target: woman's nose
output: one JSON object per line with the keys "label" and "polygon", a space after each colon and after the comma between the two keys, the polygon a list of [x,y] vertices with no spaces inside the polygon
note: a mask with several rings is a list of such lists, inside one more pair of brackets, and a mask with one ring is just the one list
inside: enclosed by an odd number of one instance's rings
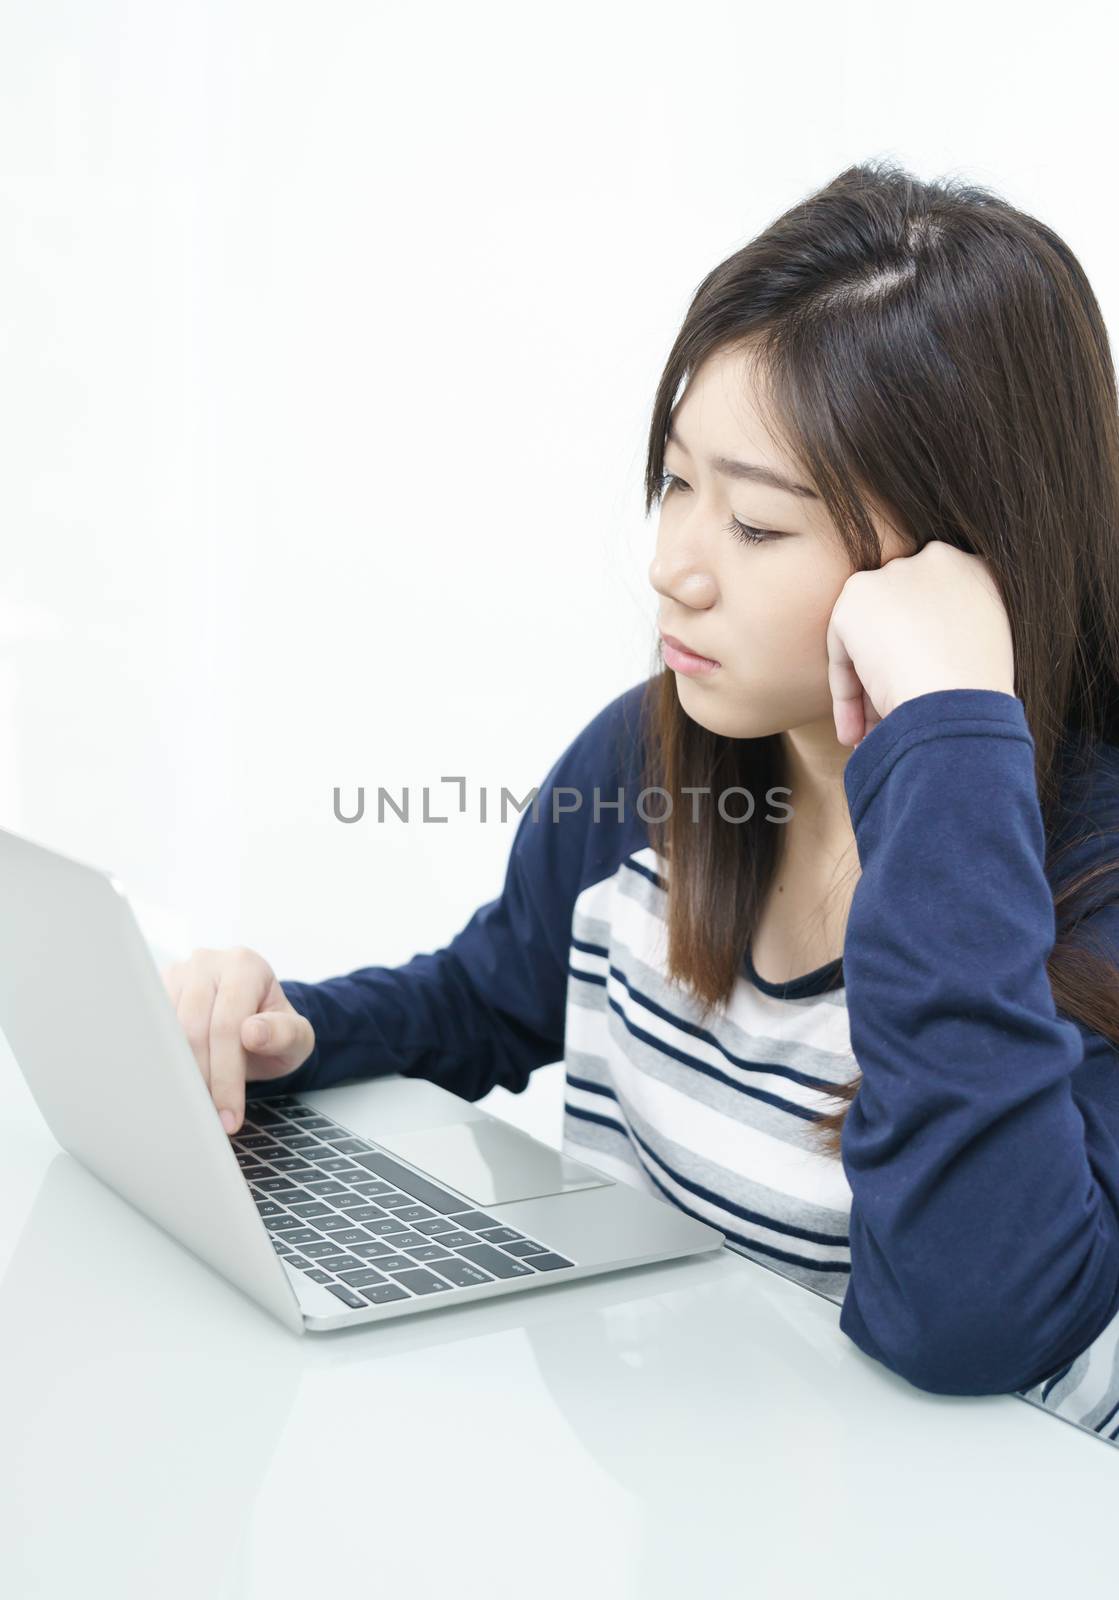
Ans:
{"label": "woman's nose", "polygon": [[648,571],[649,581],[657,593],[692,609],[704,609],[714,604],[716,594],[713,576],[698,562],[683,552],[675,556],[664,550],[658,550],[651,561]]}

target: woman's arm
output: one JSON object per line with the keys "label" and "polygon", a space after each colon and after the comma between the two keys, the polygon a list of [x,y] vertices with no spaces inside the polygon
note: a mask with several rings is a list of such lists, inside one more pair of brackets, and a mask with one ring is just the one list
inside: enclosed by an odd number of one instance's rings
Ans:
{"label": "woman's arm", "polygon": [[[1090,1345],[1119,1309],[1119,1051],[1107,1040],[1058,1017],[1045,965],[1055,938],[1055,910],[1045,870],[1045,840],[1034,770],[1034,747],[1020,698],[991,690],[953,689],[905,700],[869,733],[847,761],[845,785],[862,868],[848,920],[844,958],[852,1048],[864,1078],[843,1127],[842,1156],[853,1196],[850,1236],[852,1271],[839,1325],[864,1350],[924,1390],[959,1394],[1001,1393],[1027,1388]],[[1119,907],[1111,906],[1089,919],[1092,930],[1119,959]]]}

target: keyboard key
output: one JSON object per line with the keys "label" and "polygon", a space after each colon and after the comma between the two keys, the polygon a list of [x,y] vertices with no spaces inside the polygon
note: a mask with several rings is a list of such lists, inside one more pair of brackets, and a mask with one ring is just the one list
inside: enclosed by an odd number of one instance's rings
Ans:
{"label": "keyboard key", "polygon": [[394,1283],[387,1283],[360,1290],[364,1299],[374,1304],[379,1304],[411,1297],[406,1289]]}
{"label": "keyboard key", "polygon": [[389,1192],[376,1196],[376,1203],[384,1209],[395,1213],[402,1209],[410,1208],[414,1204],[413,1197],[391,1189]]}
{"label": "keyboard key", "polygon": [[303,1217],[319,1217],[334,1216],[333,1208],[321,1200],[294,1204],[291,1209],[295,1215]]}
{"label": "keyboard key", "polygon": [[286,1193],[294,1197],[304,1198],[300,1190],[289,1177],[271,1177],[252,1179],[253,1186],[264,1193],[280,1195]]}
{"label": "keyboard key", "polygon": [[378,1196],[393,1192],[393,1186],[379,1179],[363,1178],[349,1179],[350,1188],[367,1195],[374,1195]]}
{"label": "keyboard key", "polygon": [[478,1283],[494,1281],[493,1277],[476,1266],[459,1258],[453,1258],[447,1261],[434,1264],[433,1270],[456,1286],[460,1287],[469,1286]]}
{"label": "keyboard key", "polygon": [[302,1156],[293,1155],[272,1157],[269,1165],[280,1172],[290,1173],[298,1177],[302,1175],[313,1177],[318,1175],[315,1167],[311,1166]]}
{"label": "keyboard key", "polygon": [[[391,1254],[392,1250],[388,1244],[378,1240],[366,1240],[366,1241],[349,1245],[348,1247],[353,1254],[366,1258],[374,1258]],[[415,1254],[414,1250],[411,1254]]]}
{"label": "keyboard key", "polygon": [[456,1225],[452,1222],[442,1217],[438,1217],[430,1221],[420,1220],[414,1224],[417,1229],[429,1236],[433,1236],[454,1230]]}
{"label": "keyboard key", "polygon": [[495,1247],[487,1244],[479,1244],[462,1249],[460,1254],[476,1265],[500,1278],[509,1278],[532,1275],[533,1269],[522,1261],[511,1258]]}
{"label": "keyboard key", "polygon": [[459,1230],[439,1234],[439,1243],[444,1246],[457,1249],[464,1246],[478,1243],[479,1239],[471,1233]]}
{"label": "keyboard key", "polygon": [[332,1231],[329,1236],[338,1244],[349,1247],[365,1242],[375,1242],[368,1240],[368,1236],[360,1229],[348,1229]]}
{"label": "keyboard key", "polygon": [[416,1295],[424,1295],[441,1291],[450,1292],[452,1285],[437,1277],[428,1269],[416,1267],[410,1271],[397,1274],[394,1282],[404,1285]]}
{"label": "keyboard key", "polygon": [[265,1219],[269,1232],[280,1232],[297,1230],[305,1226],[304,1220],[296,1217],[285,1215],[281,1217]]}
{"label": "keyboard key", "polygon": [[[304,1188],[310,1193],[322,1196],[333,1196],[344,1195],[349,1193],[345,1185],[337,1179],[322,1179],[304,1183]],[[336,1204],[337,1200],[331,1202]]]}
{"label": "keyboard key", "polygon": [[290,1118],[301,1122],[316,1115],[312,1108],[294,1101],[290,1106],[285,1106],[285,1114]]}
{"label": "keyboard key", "polygon": [[284,1142],[290,1149],[301,1151],[320,1142],[315,1134],[294,1133],[284,1136]]}
{"label": "keyboard key", "polygon": [[275,1142],[266,1134],[240,1134],[234,1136],[231,1142],[236,1150],[248,1152],[256,1151]]}
{"label": "keyboard key", "polygon": [[335,1273],[350,1269],[357,1269],[363,1267],[365,1263],[348,1254],[341,1255],[335,1254],[316,1257],[316,1264]]}
{"label": "keyboard key", "polygon": [[548,1247],[527,1239],[507,1243],[504,1248],[508,1253],[520,1257],[533,1255],[537,1253],[546,1251]]}
{"label": "keyboard key", "polygon": [[[317,1162],[323,1157],[330,1157],[335,1153],[329,1146],[316,1143],[305,1147],[300,1146],[300,1153],[305,1160]],[[291,1140],[286,1141],[291,1144]]]}
{"label": "keyboard key", "polygon": [[290,1256],[293,1252],[278,1238],[271,1238],[271,1242],[274,1249],[279,1255]]}
{"label": "keyboard key", "polygon": [[283,1208],[279,1205],[272,1201],[268,1201],[258,1200],[256,1203],[259,1214],[264,1217],[283,1215]]}
{"label": "keyboard key", "polygon": [[325,1286],[330,1292],[334,1294],[348,1306],[357,1308],[364,1307],[365,1301],[361,1296],[345,1285],[329,1281]]}
{"label": "keyboard key", "polygon": [[300,1252],[306,1256],[313,1258],[317,1260],[325,1256],[338,1256],[338,1247],[336,1243],[320,1238],[300,1243]]}
{"label": "keyboard key", "polygon": [[314,1266],[313,1262],[293,1253],[288,1255],[286,1259],[288,1264],[301,1270],[312,1270]]}
{"label": "keyboard key", "polygon": [[439,1212],[463,1211],[468,1204],[463,1199],[440,1187],[431,1180],[416,1173],[391,1157],[378,1151],[356,1155],[356,1161],[373,1175],[384,1178],[415,1200]]}
{"label": "keyboard key", "polygon": [[394,1217],[376,1217],[368,1219],[362,1224],[370,1234],[389,1235],[400,1232],[410,1232],[407,1224],[399,1221]]}
{"label": "keyboard key", "polygon": [[324,1140],[328,1140],[335,1150],[346,1155],[367,1151],[372,1148],[366,1141],[352,1136],[332,1137],[328,1134],[323,1134]]}
{"label": "keyboard key", "polygon": [[[344,1209],[348,1218],[354,1221],[365,1221],[371,1219],[385,1219],[389,1214],[378,1205],[361,1202],[352,1204],[347,1203]],[[402,1225],[407,1225],[405,1221]]]}
{"label": "keyboard key", "polygon": [[375,1216],[384,1217],[389,1214],[379,1206],[370,1204],[366,1196],[356,1196],[350,1195],[345,1197],[331,1196],[331,1203],[337,1208],[353,1218],[360,1211],[363,1219]]}
{"label": "keyboard key", "polygon": [[429,1242],[425,1236],[418,1233],[400,1232],[383,1236],[388,1244],[394,1249],[409,1249],[415,1246],[424,1246]]}
{"label": "keyboard key", "polygon": [[417,1205],[395,1208],[394,1214],[404,1221],[414,1223],[422,1219],[428,1219],[437,1216],[429,1208]]}
{"label": "keyboard key", "polygon": [[[325,1172],[351,1172],[355,1173],[359,1171],[352,1161],[343,1156],[321,1158],[317,1165]],[[272,1163],[278,1166],[279,1162]]]}
{"label": "keyboard key", "polygon": [[353,1271],[340,1272],[339,1277],[345,1282],[355,1287],[362,1287],[376,1283],[385,1283],[390,1281],[381,1273],[371,1268],[364,1268]]}
{"label": "keyboard key", "polygon": [[440,1259],[453,1260],[458,1259],[450,1255],[442,1246],[434,1244],[426,1244],[428,1245],[408,1247],[408,1255],[418,1261],[435,1261]]}
{"label": "keyboard key", "polygon": [[329,1284],[332,1280],[329,1274],[317,1268],[315,1268],[306,1272],[305,1276],[318,1283]]}
{"label": "keyboard key", "polygon": [[475,1231],[485,1228],[494,1228],[500,1225],[497,1220],[478,1210],[472,1210],[451,1214],[451,1220],[454,1226]]}
{"label": "keyboard key", "polygon": [[515,1240],[521,1240],[524,1236],[506,1226],[484,1230],[478,1230],[479,1237],[487,1242],[495,1244],[506,1244]]}
{"label": "keyboard key", "polygon": [[377,1268],[382,1271],[391,1273],[416,1267],[415,1263],[407,1256],[400,1254],[392,1254],[376,1259]]}
{"label": "keyboard key", "polygon": [[548,1252],[543,1254],[538,1254],[527,1258],[533,1268],[543,1271],[549,1271],[576,1265],[572,1261],[555,1252]]}

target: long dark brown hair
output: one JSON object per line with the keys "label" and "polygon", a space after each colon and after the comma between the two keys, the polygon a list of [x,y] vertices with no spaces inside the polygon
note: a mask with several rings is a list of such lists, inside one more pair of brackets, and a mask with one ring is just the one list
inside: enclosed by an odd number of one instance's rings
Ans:
{"label": "long dark brown hair", "polygon": [[[1090,763],[1097,741],[1119,744],[1119,411],[1109,340],[1095,295],[1071,250],[1050,228],[989,190],[954,178],[923,182],[887,159],[850,166],[713,269],[697,288],[663,370],[653,405],[645,475],[645,514],[661,501],[666,435],[678,394],[708,356],[731,349],[759,357],[778,435],[816,488],[856,571],[879,568],[883,557],[870,508],[917,549],[940,539],[986,560],[1011,621],[1017,693],[1034,740],[1037,789],[1047,839],[1047,870],[1085,838],[1105,835],[1090,822],[1053,852],[1063,775]],[[668,975],[691,990],[705,1015],[729,999],[778,864],[782,828],[726,821],[709,805],[698,822],[684,796],[685,786],[741,787],[756,797],[788,784],[780,734],[738,740],[710,732],[683,713],[670,670],[651,674],[642,700],[643,784],[668,791],[673,805],[649,825],[649,840],[667,866]],[[1057,1011],[1119,1044],[1119,969],[1103,948],[1075,931],[1115,868],[1104,861],[1053,889],[1057,938],[1046,965]],[[841,1130],[860,1076],[834,1094],[840,1108],[815,1120],[826,1153],[839,1157]]]}

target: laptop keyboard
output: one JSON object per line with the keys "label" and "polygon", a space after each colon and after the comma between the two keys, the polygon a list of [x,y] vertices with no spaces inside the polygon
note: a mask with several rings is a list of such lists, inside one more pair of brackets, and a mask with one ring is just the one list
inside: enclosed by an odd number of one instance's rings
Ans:
{"label": "laptop keyboard", "polygon": [[517,1232],[442,1188],[436,1180],[407,1166],[374,1144],[290,1095],[249,1101],[241,1130],[230,1141],[276,1252],[351,1308],[447,1292],[494,1280],[524,1277],[577,1265],[544,1243]]}

